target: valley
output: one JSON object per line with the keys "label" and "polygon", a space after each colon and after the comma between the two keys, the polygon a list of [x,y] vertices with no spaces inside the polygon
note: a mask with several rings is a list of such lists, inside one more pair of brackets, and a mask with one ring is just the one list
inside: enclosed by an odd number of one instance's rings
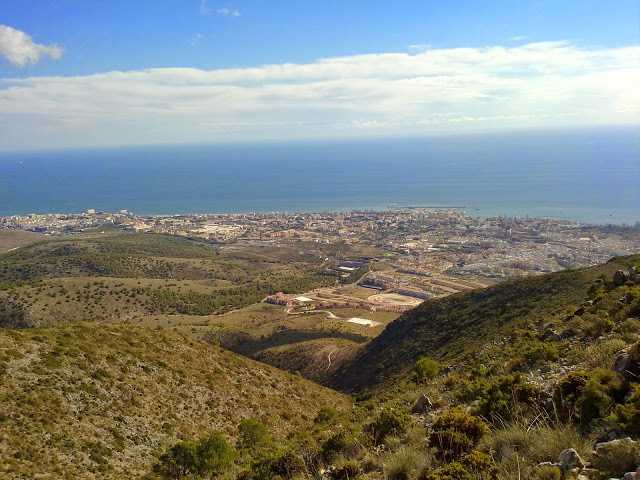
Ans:
{"label": "valley", "polygon": [[[630,437],[629,455],[640,455],[636,374],[640,336],[640,279],[633,269],[640,265],[638,256],[620,256],[598,265],[543,274],[536,272],[504,279],[442,271],[427,273],[406,267],[411,255],[360,242],[322,243],[300,239],[218,242],[189,236],[131,232],[117,228],[42,236],[0,231],[8,247],[0,257],[0,440],[1,474],[8,478],[179,478],[274,479],[279,478],[463,480],[529,478],[533,479],[619,476],[636,460],[604,465],[595,444]],[[178,449],[213,439],[228,446],[230,455],[223,469],[197,473],[196,463],[176,467]],[[462,428],[470,422],[480,430],[457,447],[442,443],[439,428]],[[556,465],[560,453],[573,447],[589,467]],[[247,424],[263,432],[251,449],[244,446]],[[625,241],[637,241],[630,230]],[[626,357],[624,369],[616,367]]]}

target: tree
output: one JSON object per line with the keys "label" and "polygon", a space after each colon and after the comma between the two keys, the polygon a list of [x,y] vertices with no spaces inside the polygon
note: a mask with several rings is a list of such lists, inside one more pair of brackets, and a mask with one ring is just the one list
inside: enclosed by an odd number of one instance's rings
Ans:
{"label": "tree", "polygon": [[440,371],[440,366],[439,362],[429,357],[424,356],[417,360],[414,369],[415,374],[418,381],[430,380],[436,377]]}
{"label": "tree", "polygon": [[265,425],[255,418],[242,420],[238,426],[239,437],[237,443],[237,448],[244,450],[250,450],[255,451],[268,445],[270,440],[269,433]]}
{"label": "tree", "polygon": [[209,436],[204,438],[197,442],[189,441],[180,442],[172,447],[160,457],[158,464],[154,468],[156,472],[165,478],[178,480],[189,476],[214,478],[223,473],[230,467],[235,458],[235,452],[221,433],[215,432]]}

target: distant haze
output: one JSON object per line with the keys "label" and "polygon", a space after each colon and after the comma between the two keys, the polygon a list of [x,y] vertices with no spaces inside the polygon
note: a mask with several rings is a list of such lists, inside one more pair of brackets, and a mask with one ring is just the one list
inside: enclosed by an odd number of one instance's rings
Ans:
{"label": "distant haze", "polygon": [[36,212],[79,212],[89,208],[110,211],[126,208],[140,214],[167,214],[197,212],[316,211],[355,209],[379,209],[397,206],[461,206],[474,215],[517,215],[546,216],[598,223],[634,223],[640,220],[640,143],[635,129],[590,129],[531,133],[458,136],[435,138],[303,143],[136,148],[0,155],[0,215]]}

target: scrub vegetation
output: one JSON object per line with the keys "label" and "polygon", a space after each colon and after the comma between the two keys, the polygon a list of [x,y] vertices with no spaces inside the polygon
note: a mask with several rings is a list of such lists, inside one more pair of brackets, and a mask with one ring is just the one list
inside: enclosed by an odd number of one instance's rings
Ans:
{"label": "scrub vegetation", "polygon": [[[319,274],[322,261],[298,253],[221,247],[198,241],[155,235],[118,235],[36,243],[0,256],[0,474],[4,478],[58,478],[237,479],[490,480],[575,478],[587,462],[591,479],[620,478],[640,463],[640,281],[616,273],[640,266],[640,257],[623,257],[595,267],[530,277],[425,302],[370,335],[317,314],[289,316],[273,305],[255,304],[267,293],[279,290],[300,293],[331,280]],[[579,458],[570,465],[561,461],[570,447]],[[280,367],[276,368],[246,357],[254,357]]]}

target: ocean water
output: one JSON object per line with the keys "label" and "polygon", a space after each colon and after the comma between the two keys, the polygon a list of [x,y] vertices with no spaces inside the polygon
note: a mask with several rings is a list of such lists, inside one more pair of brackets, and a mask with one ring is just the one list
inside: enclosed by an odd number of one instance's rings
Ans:
{"label": "ocean water", "polygon": [[140,214],[169,214],[199,212],[333,211],[353,209],[381,209],[400,206],[461,207],[473,216],[509,215],[564,218],[593,223],[634,223],[640,221],[640,139],[637,129],[629,128],[598,129],[458,136],[412,139],[362,140],[331,142],[155,147],[0,154],[0,215],[49,212],[79,212],[89,208],[111,211],[125,208]]}

